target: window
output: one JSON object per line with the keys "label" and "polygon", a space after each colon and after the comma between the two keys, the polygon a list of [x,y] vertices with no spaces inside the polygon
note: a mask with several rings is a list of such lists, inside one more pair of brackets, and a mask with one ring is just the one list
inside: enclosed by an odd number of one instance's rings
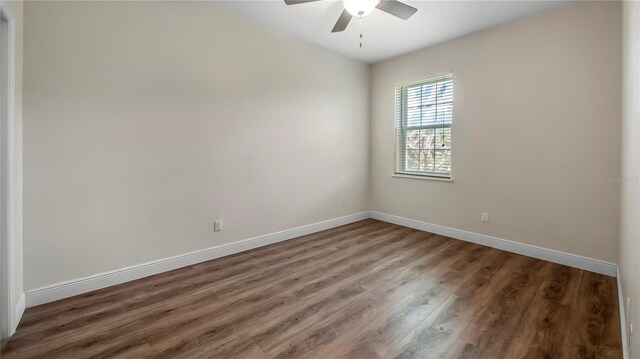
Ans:
{"label": "window", "polygon": [[452,74],[428,80],[396,87],[395,121],[396,141],[396,153],[395,174],[413,175],[444,178],[451,178],[451,137],[453,94],[453,79]]}

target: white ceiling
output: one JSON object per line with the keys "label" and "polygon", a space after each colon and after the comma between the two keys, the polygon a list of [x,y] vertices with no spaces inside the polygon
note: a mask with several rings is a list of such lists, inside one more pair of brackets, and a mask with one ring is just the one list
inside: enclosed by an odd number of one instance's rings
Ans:
{"label": "white ceiling", "polygon": [[425,1],[408,0],[404,2],[417,8],[418,12],[406,22],[376,9],[363,19],[363,48],[359,48],[359,22],[355,17],[344,32],[338,33],[330,32],[343,9],[342,1],[328,0],[290,6],[286,5],[283,0],[269,0],[243,1],[215,1],[220,6],[267,25],[287,32],[308,41],[361,61],[373,63],[479,31],[494,26],[547,10],[566,2],[562,0],[546,1]]}

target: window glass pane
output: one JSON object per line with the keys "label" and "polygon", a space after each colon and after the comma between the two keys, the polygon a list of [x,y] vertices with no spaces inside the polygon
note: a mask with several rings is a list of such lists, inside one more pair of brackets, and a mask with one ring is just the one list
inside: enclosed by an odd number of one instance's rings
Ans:
{"label": "window glass pane", "polygon": [[415,87],[411,87],[407,88],[406,93],[406,105],[408,108],[417,107],[421,106],[421,90],[420,92],[421,87],[419,86],[413,86]]}
{"label": "window glass pane", "polygon": [[449,80],[447,81],[441,82],[437,84],[437,101],[439,104],[449,102],[453,101],[452,100],[452,82],[453,81]]}
{"label": "window glass pane", "polygon": [[410,171],[420,171],[419,161],[420,157],[420,151],[418,150],[407,150],[406,152],[405,165],[405,170]]}
{"label": "window glass pane", "polygon": [[422,112],[420,107],[414,107],[410,108],[407,108],[406,126],[409,127],[413,127],[420,126],[421,122],[421,114]]}
{"label": "window glass pane", "polygon": [[446,127],[444,128],[439,128],[435,129],[435,148],[438,149],[450,149],[451,147],[451,129],[450,127]]}
{"label": "window glass pane", "polygon": [[430,172],[434,172],[434,151],[432,150],[421,150],[420,153],[420,171]]}
{"label": "window glass pane", "polygon": [[432,83],[430,84],[426,84],[422,86],[422,103],[423,105],[434,104],[436,101],[436,83]]}
{"label": "window glass pane", "polygon": [[434,172],[446,173],[450,172],[451,168],[451,150],[435,150],[435,167]]}
{"label": "window glass pane", "polygon": [[437,108],[434,103],[433,105],[429,105],[423,106],[422,116],[422,120],[421,123],[423,126],[427,126],[436,124],[436,112]]}
{"label": "window glass pane", "polygon": [[449,104],[438,104],[437,113],[437,117],[435,123],[438,124],[451,124],[452,120],[452,103],[447,103]]}
{"label": "window glass pane", "polygon": [[425,129],[421,131],[420,142],[420,148],[423,149],[433,149],[434,147],[435,135],[435,130],[433,129]]}
{"label": "window glass pane", "polygon": [[419,149],[420,147],[420,141],[421,139],[420,134],[421,130],[407,130],[406,133],[406,149]]}

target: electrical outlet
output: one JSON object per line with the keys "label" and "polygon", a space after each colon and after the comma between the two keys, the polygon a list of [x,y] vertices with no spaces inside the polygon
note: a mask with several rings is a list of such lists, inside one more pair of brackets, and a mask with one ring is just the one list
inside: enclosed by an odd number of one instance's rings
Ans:
{"label": "electrical outlet", "polygon": [[341,201],[341,205],[342,207],[346,207],[347,203],[346,199],[344,197]]}
{"label": "electrical outlet", "polygon": [[222,220],[215,220],[214,223],[214,231],[222,231],[223,226],[222,225]]}
{"label": "electrical outlet", "polygon": [[488,222],[489,220],[489,214],[486,212],[482,212],[481,217],[481,221],[484,222]]}

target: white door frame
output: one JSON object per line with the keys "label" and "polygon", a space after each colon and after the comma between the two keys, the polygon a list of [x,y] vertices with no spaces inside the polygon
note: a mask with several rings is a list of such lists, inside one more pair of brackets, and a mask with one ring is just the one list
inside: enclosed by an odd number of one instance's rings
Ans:
{"label": "white door frame", "polygon": [[15,309],[11,303],[12,291],[15,287],[13,272],[14,268],[14,259],[12,255],[13,240],[11,223],[13,208],[13,187],[11,181],[14,165],[13,160],[15,100],[15,13],[7,1],[0,0],[0,109],[0,242],[0,336],[4,338],[12,335],[17,326]]}

